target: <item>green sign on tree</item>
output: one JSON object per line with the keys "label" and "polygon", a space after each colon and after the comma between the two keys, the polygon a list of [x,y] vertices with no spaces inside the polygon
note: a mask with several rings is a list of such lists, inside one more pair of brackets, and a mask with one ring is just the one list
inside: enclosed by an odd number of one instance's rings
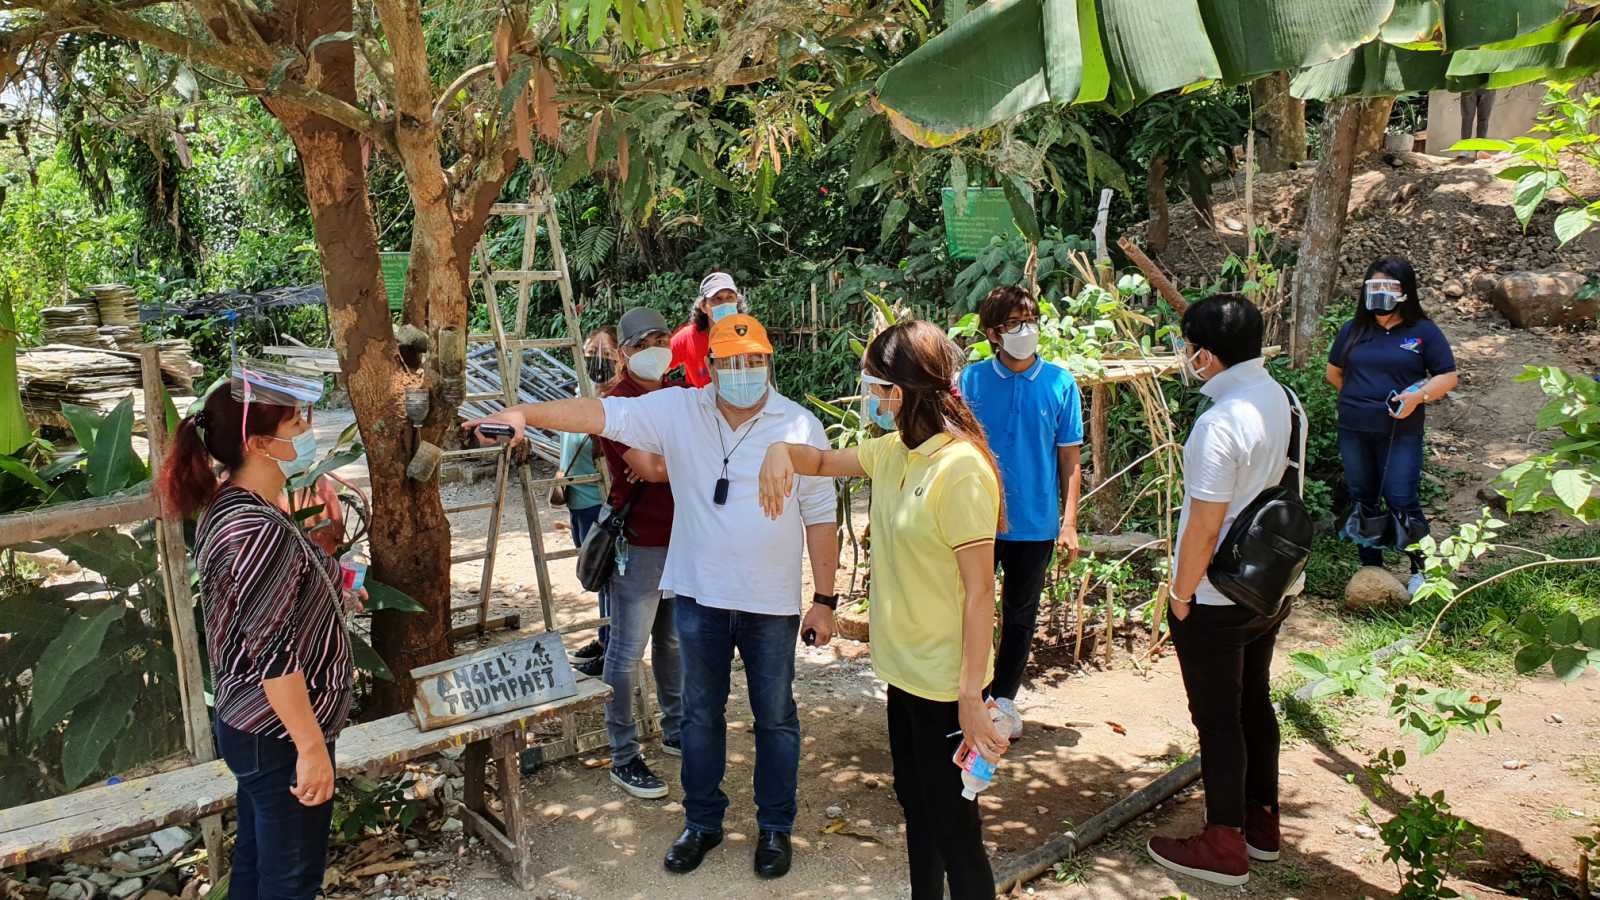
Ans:
{"label": "green sign on tree", "polygon": [[942,207],[946,232],[948,253],[951,259],[972,260],[989,245],[991,238],[998,237],[1004,240],[1017,233],[1012,207],[1002,188],[970,188],[966,190],[965,204],[959,206],[954,188],[944,187],[942,193]]}
{"label": "green sign on tree", "polygon": [[385,285],[389,308],[394,312],[403,308],[404,293],[407,274],[409,267],[409,252],[399,251],[380,252],[380,264]]}

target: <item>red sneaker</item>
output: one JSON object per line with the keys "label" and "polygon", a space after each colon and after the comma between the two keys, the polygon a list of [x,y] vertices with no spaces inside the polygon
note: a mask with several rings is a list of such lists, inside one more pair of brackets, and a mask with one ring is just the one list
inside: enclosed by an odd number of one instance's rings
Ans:
{"label": "red sneaker", "polygon": [[1281,839],[1278,813],[1252,805],[1247,809],[1244,830],[1247,851],[1250,859],[1261,861],[1274,861],[1280,858]]}
{"label": "red sneaker", "polygon": [[1147,845],[1147,851],[1153,860],[1165,868],[1212,883],[1229,886],[1245,885],[1249,879],[1249,859],[1243,834],[1239,830],[1217,825],[1207,825],[1199,835],[1184,839],[1157,836],[1150,839]]}

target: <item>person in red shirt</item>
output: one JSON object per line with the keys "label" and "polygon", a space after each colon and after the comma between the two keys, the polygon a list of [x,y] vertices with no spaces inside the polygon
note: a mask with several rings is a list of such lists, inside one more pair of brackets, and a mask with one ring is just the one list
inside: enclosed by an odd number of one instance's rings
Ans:
{"label": "person in red shirt", "polygon": [[[632,703],[635,679],[647,642],[652,644],[652,662],[662,714],[663,752],[681,757],[682,679],[673,598],[662,596],[660,586],[675,508],[662,457],[597,437],[610,472],[612,489],[607,504],[612,511],[628,510],[624,534],[628,545],[608,586],[611,621],[602,678],[613,689],[604,714],[612,752],[611,780],[631,795],[645,799],[664,797],[668,791],[665,782],[651,771],[641,755]],[[671,359],[667,322],[655,309],[633,308],[624,313],[617,328],[623,367],[605,397],[635,397],[681,383],[663,380]]]}
{"label": "person in red shirt", "polygon": [[679,328],[671,337],[671,355],[668,370],[683,368],[685,380],[690,387],[699,388],[710,384],[711,378],[707,364],[709,331],[713,324],[726,316],[741,311],[743,307],[743,296],[730,274],[714,270],[701,281],[692,319]]}

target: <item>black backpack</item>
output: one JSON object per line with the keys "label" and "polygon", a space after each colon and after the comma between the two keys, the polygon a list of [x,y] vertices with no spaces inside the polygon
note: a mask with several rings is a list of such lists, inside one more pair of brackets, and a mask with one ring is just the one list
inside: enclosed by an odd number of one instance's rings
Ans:
{"label": "black backpack", "polygon": [[1273,619],[1282,611],[1285,595],[1304,571],[1311,552],[1314,525],[1303,503],[1300,490],[1302,465],[1300,404],[1291,390],[1283,387],[1290,400],[1291,431],[1289,449],[1290,464],[1279,484],[1263,490],[1239,513],[1215,553],[1206,573],[1210,581],[1225,597],[1260,616]]}

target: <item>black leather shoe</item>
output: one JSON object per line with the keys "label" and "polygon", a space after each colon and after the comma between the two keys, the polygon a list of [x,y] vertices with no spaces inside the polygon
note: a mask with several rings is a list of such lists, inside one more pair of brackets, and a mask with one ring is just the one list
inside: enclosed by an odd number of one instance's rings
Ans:
{"label": "black leather shoe", "polygon": [[768,879],[778,878],[788,873],[791,867],[792,855],[790,833],[762,830],[759,835],[754,856],[754,870],[757,876]]}
{"label": "black leather shoe", "polygon": [[685,828],[668,850],[664,859],[665,868],[669,871],[680,874],[692,872],[700,865],[706,853],[720,844],[723,838],[723,832],[703,832]]}

